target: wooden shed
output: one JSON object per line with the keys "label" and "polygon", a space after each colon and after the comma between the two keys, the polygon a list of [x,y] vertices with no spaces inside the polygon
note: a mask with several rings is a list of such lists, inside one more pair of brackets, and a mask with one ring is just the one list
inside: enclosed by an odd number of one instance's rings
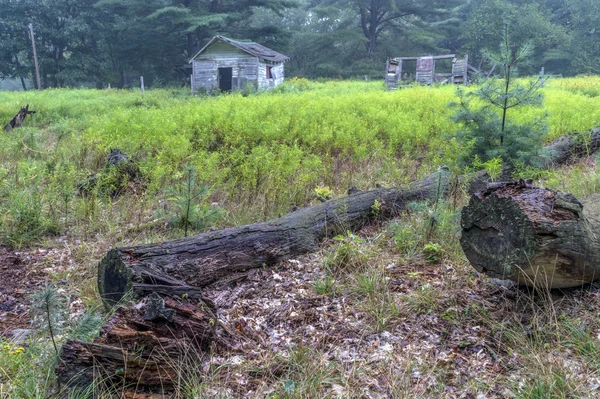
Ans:
{"label": "wooden shed", "polygon": [[[388,58],[386,66],[386,74],[385,76],[386,84],[389,90],[397,89],[401,82],[405,80],[412,80],[422,84],[431,85],[434,83],[443,83],[468,84],[468,73],[469,67],[468,60],[468,56],[461,58],[457,58],[455,54],[448,55],[416,57],[402,57]],[[451,60],[451,70],[446,73],[441,73],[436,70],[436,63],[444,60]],[[404,64],[412,61],[417,63],[414,76],[407,70]],[[405,78],[403,74],[407,74],[409,78]]]}
{"label": "wooden shed", "polygon": [[235,91],[251,85],[259,89],[267,89],[275,87],[284,81],[284,64],[288,57],[255,42],[235,40],[219,35],[212,38],[190,61],[192,68],[191,85],[193,91]]}

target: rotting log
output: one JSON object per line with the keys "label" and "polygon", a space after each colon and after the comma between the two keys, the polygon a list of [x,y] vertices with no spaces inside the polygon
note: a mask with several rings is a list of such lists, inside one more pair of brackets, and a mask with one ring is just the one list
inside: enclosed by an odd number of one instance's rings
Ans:
{"label": "rotting log", "polygon": [[26,107],[22,107],[19,111],[4,128],[5,132],[15,128],[21,127],[27,115],[32,115],[36,113],[36,111],[30,111],[29,108],[29,104],[27,104]]}
{"label": "rotting log", "polygon": [[547,157],[541,162],[541,167],[545,169],[565,164],[572,159],[587,154],[592,154],[600,149],[600,126],[582,134],[561,136],[543,149],[548,153]]}
{"label": "rotting log", "polygon": [[316,251],[321,239],[341,231],[358,229],[371,219],[400,213],[408,202],[424,200],[443,193],[447,189],[449,172],[446,167],[440,170],[424,179],[402,188],[379,189],[359,192],[344,198],[329,201],[315,206],[299,209],[280,218],[260,223],[214,231],[178,240],[154,244],[112,249],[99,264],[98,275],[99,291],[105,303],[109,306],[120,301],[126,293],[131,292],[135,298],[154,290],[192,290],[204,287],[230,275],[260,267],[273,265],[290,257]]}
{"label": "rotting log", "polygon": [[120,308],[103,327],[98,338],[93,343],[78,341],[68,341],[62,348],[60,360],[57,366],[57,374],[60,382],[68,386],[89,386],[95,382],[101,387],[117,387],[144,392],[151,391],[167,392],[173,388],[186,360],[208,349],[215,333],[216,317],[212,305],[208,302],[197,299],[168,297],[164,298],[154,292],[134,306]]}
{"label": "rotting log", "polygon": [[461,245],[467,258],[475,269],[492,277],[515,281],[520,284],[545,288],[563,288],[580,286],[600,278],[600,195],[593,195],[580,201],[572,195],[536,187],[522,180],[517,182],[489,184],[486,189],[473,195],[467,207],[463,209],[461,222],[462,230]]}
{"label": "rotting log", "polygon": [[[355,193],[345,198],[330,201],[311,207],[303,208],[277,219],[261,223],[211,232],[180,240],[141,246],[117,248],[111,250],[99,264],[98,275],[99,290],[105,303],[109,305],[116,303],[128,292],[133,292],[134,296],[142,296],[138,293],[142,288],[146,291],[160,287],[164,290],[184,290],[201,288],[216,281],[253,268],[272,265],[289,257],[315,251],[323,238],[341,230],[355,230],[361,227],[373,216],[372,208],[376,201],[380,202],[382,216],[397,214],[404,209],[405,203],[431,198],[433,192],[440,197],[448,187],[448,169],[443,169],[406,187],[373,190]],[[590,153],[600,149],[600,128],[592,129],[585,141],[571,136],[566,136],[555,141],[545,148],[546,156],[540,161],[546,167],[560,165],[585,152]],[[472,192],[486,186],[489,177],[479,173],[471,187]]]}

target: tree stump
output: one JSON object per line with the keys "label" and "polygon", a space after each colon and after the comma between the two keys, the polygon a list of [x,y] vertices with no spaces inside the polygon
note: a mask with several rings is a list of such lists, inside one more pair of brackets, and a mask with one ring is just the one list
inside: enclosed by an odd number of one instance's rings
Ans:
{"label": "tree stump", "polygon": [[26,107],[22,107],[19,111],[4,128],[5,132],[11,130],[15,128],[21,127],[27,115],[32,115],[36,113],[36,111],[30,111],[29,108],[29,104],[27,104]]}
{"label": "tree stump", "polygon": [[462,235],[460,243],[467,258],[475,269],[494,278],[512,280],[524,285],[547,288],[559,288],[576,287],[600,278],[600,195],[594,195],[580,201],[572,195],[536,187],[525,181],[489,184],[488,188],[472,196],[468,205],[462,212]]}

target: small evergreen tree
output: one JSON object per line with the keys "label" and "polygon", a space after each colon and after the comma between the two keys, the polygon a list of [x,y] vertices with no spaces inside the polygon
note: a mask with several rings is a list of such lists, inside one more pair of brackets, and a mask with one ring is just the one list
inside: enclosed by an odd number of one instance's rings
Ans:
{"label": "small evergreen tree", "polygon": [[167,217],[172,225],[184,229],[184,236],[187,237],[190,229],[201,230],[209,227],[222,218],[224,212],[222,208],[218,207],[213,207],[205,202],[210,194],[209,187],[205,185],[198,185],[196,181],[196,170],[191,166],[186,169],[186,173],[184,181],[180,186],[170,190],[171,211],[167,213]]}
{"label": "small evergreen tree", "polygon": [[[455,134],[456,139],[464,145],[463,161],[468,164],[478,161],[486,161],[498,159],[511,166],[522,165],[534,165],[542,148],[542,137],[547,133],[547,126],[543,118],[529,123],[517,123],[508,117],[514,109],[525,106],[540,106],[543,101],[543,95],[539,90],[543,82],[542,77],[525,85],[517,81],[518,65],[523,63],[533,52],[533,46],[528,43],[514,51],[509,40],[508,26],[505,25],[504,37],[498,54],[486,50],[484,55],[501,69],[502,75],[498,78],[490,78],[476,91],[466,94],[459,90],[459,102],[450,104],[457,108],[453,119],[463,127]],[[471,104],[471,97],[478,98],[484,103],[483,107]]]}

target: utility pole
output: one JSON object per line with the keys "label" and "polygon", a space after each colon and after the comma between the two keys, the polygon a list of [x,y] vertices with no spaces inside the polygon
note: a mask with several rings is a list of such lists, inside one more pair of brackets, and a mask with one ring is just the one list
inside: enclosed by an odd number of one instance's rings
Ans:
{"label": "utility pole", "polygon": [[34,33],[33,29],[33,25],[31,23],[28,25],[30,32],[30,36],[32,44],[34,60],[35,67],[36,71],[36,75],[37,83],[38,90],[41,90],[41,83],[40,74],[37,56]]}

